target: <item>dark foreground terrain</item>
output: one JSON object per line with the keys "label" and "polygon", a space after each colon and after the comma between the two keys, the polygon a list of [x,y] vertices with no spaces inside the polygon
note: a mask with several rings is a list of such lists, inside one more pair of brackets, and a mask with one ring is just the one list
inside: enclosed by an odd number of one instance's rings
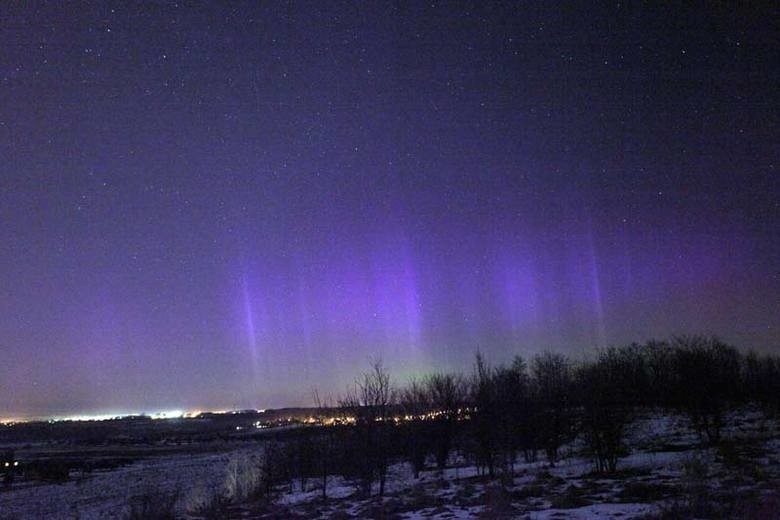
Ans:
{"label": "dark foreground terrain", "polygon": [[389,469],[384,498],[376,497],[376,484],[370,497],[359,482],[334,475],[328,479],[328,500],[321,500],[321,484],[317,479],[297,480],[276,485],[271,494],[223,503],[213,502],[220,489],[240,486],[255,477],[251,468],[258,463],[270,441],[269,432],[281,439],[296,428],[240,430],[201,425],[201,432],[185,421],[173,421],[152,427],[180,434],[143,442],[131,436],[113,444],[80,443],[51,439],[15,446],[15,458],[28,465],[45,461],[53,469],[26,477],[21,474],[0,492],[0,518],[137,518],[168,514],[186,518],[230,517],[243,518],[325,517],[342,518],[595,518],[780,518],[780,438],[776,434],[776,425],[754,410],[747,409],[731,415],[724,430],[724,441],[717,446],[703,446],[682,416],[648,415],[634,422],[629,435],[633,448],[621,461],[619,470],[610,475],[594,472],[591,458],[583,453],[583,446],[576,441],[563,447],[561,459],[554,467],[543,461],[528,463],[518,456],[512,474],[493,479],[463,457],[454,455],[443,470],[435,469],[431,461],[416,479],[406,463],[395,463]]}

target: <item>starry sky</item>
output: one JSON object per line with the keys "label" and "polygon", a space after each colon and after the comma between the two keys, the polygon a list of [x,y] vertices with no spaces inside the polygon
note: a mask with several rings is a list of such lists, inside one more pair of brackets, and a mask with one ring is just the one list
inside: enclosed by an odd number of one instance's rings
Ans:
{"label": "starry sky", "polygon": [[686,333],[716,334],[743,347],[776,352],[780,345],[779,90],[778,9],[741,10],[718,3],[705,10],[640,5],[530,2],[302,2],[124,3],[4,2],[0,13],[0,417],[181,408],[273,407],[310,404],[312,388],[334,396],[378,355],[399,381],[428,370],[468,370],[477,348],[495,362],[550,349],[581,357],[595,347]]}

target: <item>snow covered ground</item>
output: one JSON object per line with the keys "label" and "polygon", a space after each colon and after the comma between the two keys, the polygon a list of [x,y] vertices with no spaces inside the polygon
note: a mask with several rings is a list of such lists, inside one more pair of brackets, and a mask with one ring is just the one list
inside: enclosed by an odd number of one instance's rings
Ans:
{"label": "snow covered ground", "polygon": [[[632,427],[630,443],[633,451],[621,461],[616,476],[594,475],[592,462],[581,456],[581,447],[576,443],[565,448],[564,458],[553,468],[543,462],[517,463],[513,479],[502,484],[477,473],[477,468],[461,461],[441,473],[433,469],[414,479],[406,463],[391,466],[385,498],[362,496],[355,485],[339,477],[330,478],[327,502],[322,503],[317,483],[311,480],[305,489],[280,489],[274,503],[254,502],[230,505],[227,516],[246,518],[299,518],[316,517],[349,518],[506,518],[554,519],[569,518],[651,518],[662,512],[703,498],[713,501],[736,501],[736,510],[745,511],[744,518],[762,518],[756,510],[780,515],[780,443],[776,426],[746,413],[732,421],[726,433],[728,441],[718,448],[702,448],[681,417],[653,416],[637,422]],[[258,445],[245,445],[220,452],[173,455],[146,459],[115,469],[78,476],[63,484],[17,484],[10,490],[0,491],[0,519],[77,518],[91,519],[120,517],[126,513],[129,498],[153,491],[178,494],[177,510],[186,518],[188,505],[200,491],[218,489],[224,481],[229,460],[240,452],[257,453]]]}
{"label": "snow covered ground", "polygon": [[182,497],[197,485],[215,487],[221,484],[230,455],[226,453],[166,456],[141,461],[109,471],[96,471],[91,474],[73,477],[66,483],[37,483],[33,485],[18,485],[9,491],[0,491],[0,519],[11,518],[28,519],[89,519],[121,517],[125,512],[126,505],[132,497],[155,491],[166,493],[176,493]]}

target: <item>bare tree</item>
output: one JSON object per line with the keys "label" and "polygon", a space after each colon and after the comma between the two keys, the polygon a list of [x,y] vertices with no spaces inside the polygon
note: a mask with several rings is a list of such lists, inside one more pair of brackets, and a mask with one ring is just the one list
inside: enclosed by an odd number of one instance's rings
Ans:
{"label": "bare tree", "polygon": [[777,417],[780,413],[780,358],[768,355],[760,356],[751,351],[745,358],[743,363],[744,399],[759,405],[764,411],[766,417]]}
{"label": "bare tree", "polygon": [[327,500],[327,485],[335,449],[335,426],[327,423],[333,416],[332,407],[321,399],[317,390],[315,389],[312,394],[315,405],[315,416],[316,424],[319,426],[317,435],[314,437],[313,442],[317,456],[317,463],[322,493],[321,497],[323,501]]}
{"label": "bare tree", "polygon": [[645,406],[656,407],[666,407],[671,405],[671,395],[674,383],[674,349],[665,341],[650,341],[638,348],[642,355],[646,373],[646,386],[640,396],[640,403]]}
{"label": "bare tree", "polygon": [[474,408],[472,416],[472,429],[474,437],[476,460],[478,468],[486,468],[490,477],[495,475],[496,458],[498,447],[498,440],[496,425],[499,419],[499,414],[497,402],[497,390],[492,370],[485,361],[482,355],[478,352],[476,356],[475,368],[472,376],[470,401]]}
{"label": "bare tree", "polygon": [[598,471],[611,473],[615,471],[620,457],[628,452],[623,442],[626,428],[631,422],[634,410],[639,402],[642,391],[647,385],[647,374],[643,357],[640,350],[635,346],[620,348],[612,348],[601,351],[596,361],[582,365],[577,369],[576,399],[582,406],[582,431],[588,448],[596,463]]}
{"label": "bare tree", "polygon": [[456,433],[457,422],[461,408],[465,405],[466,385],[462,375],[435,373],[425,379],[425,392],[429,399],[432,415],[431,420],[432,424],[431,433],[437,465],[440,470],[445,467],[451,451]]}
{"label": "bare tree", "polygon": [[532,368],[535,398],[539,404],[538,425],[541,441],[550,464],[554,465],[557,460],[559,447],[572,438],[574,431],[574,425],[570,399],[572,384],[571,366],[565,356],[548,352],[534,358]]}
{"label": "bare tree", "polygon": [[379,482],[379,495],[383,496],[392,447],[393,420],[391,413],[396,400],[396,393],[392,385],[389,373],[384,367],[380,359],[372,363],[371,370],[363,374],[340,401],[341,408],[349,411],[354,419],[354,430],[357,435],[359,444],[366,459],[365,470],[361,472],[366,490],[370,493],[371,485],[375,475]]}
{"label": "bare tree", "polygon": [[675,348],[674,371],[673,401],[689,418],[694,428],[702,439],[706,438],[711,443],[719,443],[725,410],[739,399],[741,357],[736,349],[723,343],[716,338],[707,338],[699,336],[674,338],[673,344]]}
{"label": "bare tree", "polygon": [[415,478],[419,478],[419,474],[425,467],[425,462],[429,452],[429,434],[425,417],[431,410],[432,406],[424,385],[416,380],[411,380],[408,385],[399,392],[399,405],[405,419],[402,428],[404,443],[404,452],[409,460]]}
{"label": "bare tree", "polygon": [[525,453],[527,459],[533,458],[532,454],[535,450],[533,431],[534,412],[531,400],[530,389],[530,381],[524,360],[518,355],[509,367],[501,366],[495,370],[493,376],[496,385],[497,415],[495,427],[498,435],[501,455],[500,460],[503,477],[510,478],[514,471],[514,463],[518,452],[522,449]]}

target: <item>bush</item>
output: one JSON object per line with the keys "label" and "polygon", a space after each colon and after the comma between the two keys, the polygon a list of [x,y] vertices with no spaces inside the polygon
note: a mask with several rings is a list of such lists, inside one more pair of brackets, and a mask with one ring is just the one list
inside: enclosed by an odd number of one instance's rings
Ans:
{"label": "bush", "polygon": [[744,396],[747,401],[755,403],[762,407],[768,416],[773,417],[780,415],[780,360],[769,355],[759,356],[751,352],[744,359],[743,368]]}
{"label": "bush", "polygon": [[187,513],[193,515],[209,520],[217,520],[228,517],[228,512],[229,500],[221,493],[214,490],[208,490],[202,487],[195,487],[185,500],[184,508]]}
{"label": "bush", "polygon": [[720,439],[725,411],[739,401],[741,357],[738,351],[714,338],[692,337],[675,338],[674,365],[674,377],[672,398],[675,405],[687,415],[697,433],[702,440],[706,439],[711,443],[717,443]]}
{"label": "bush", "polygon": [[497,430],[500,452],[499,461],[504,479],[511,477],[514,472],[514,463],[518,452],[523,451],[527,460],[535,458],[538,439],[534,432],[537,411],[531,395],[531,384],[524,360],[517,356],[510,367],[500,367],[496,369],[493,376],[495,380],[496,391],[497,422],[494,426]]}
{"label": "bush", "polygon": [[646,381],[643,358],[634,347],[619,349],[608,349],[600,352],[597,362],[581,366],[577,372],[577,395],[582,408],[581,425],[588,450],[596,463],[597,471],[611,473],[616,471],[618,459],[629,452],[623,442],[626,429],[632,420],[633,412]]}
{"label": "bush", "polygon": [[539,409],[537,416],[537,430],[540,436],[541,444],[545,451],[550,464],[554,465],[557,460],[560,446],[573,439],[575,433],[571,398],[573,387],[571,367],[566,357],[560,354],[546,353],[534,358],[532,368],[534,397],[537,402]]}
{"label": "bush", "polygon": [[477,353],[475,368],[471,383],[471,402],[474,408],[471,420],[471,428],[473,440],[472,450],[475,456],[477,467],[481,469],[486,468],[489,476],[494,477],[499,447],[497,427],[500,417],[498,402],[498,390],[493,372],[485,362],[483,357]]}
{"label": "bush", "polygon": [[433,410],[429,395],[423,383],[413,380],[399,392],[399,402],[401,411],[407,419],[401,429],[401,436],[404,442],[404,454],[412,468],[414,478],[419,478],[419,474],[425,467],[426,460],[432,449],[428,422],[424,420],[424,416]]}
{"label": "bush", "polygon": [[229,500],[235,502],[240,502],[257,496],[261,488],[261,467],[259,462],[256,457],[245,452],[233,454],[230,459],[227,466],[224,484],[224,496]]}
{"label": "bush", "polygon": [[466,393],[466,385],[461,375],[434,373],[424,380],[424,391],[430,404],[430,411],[436,414],[431,420],[430,427],[425,429],[430,436],[432,450],[435,457],[438,468],[443,469],[446,465],[453,445],[456,432],[456,422],[458,418],[460,408],[464,405]]}

